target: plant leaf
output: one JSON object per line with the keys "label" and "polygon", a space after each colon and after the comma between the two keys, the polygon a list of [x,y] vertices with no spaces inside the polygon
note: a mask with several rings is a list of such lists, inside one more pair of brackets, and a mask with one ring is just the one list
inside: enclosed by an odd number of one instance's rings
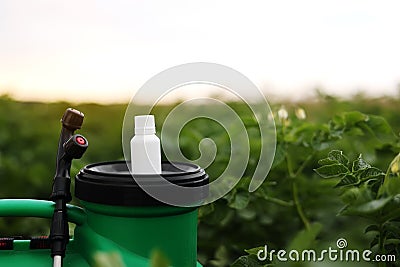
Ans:
{"label": "plant leaf", "polygon": [[381,142],[385,144],[391,143],[395,142],[397,138],[393,132],[392,128],[391,127],[386,120],[386,119],[380,116],[373,115],[369,115],[369,119],[364,123],[367,127],[368,130]]}
{"label": "plant leaf", "polygon": [[249,249],[245,249],[245,252],[251,255],[258,255],[256,254],[260,251],[258,250],[264,250],[264,246],[259,246],[261,247],[257,247]]}
{"label": "plant leaf", "polygon": [[361,155],[359,155],[358,160],[357,158],[354,162],[353,160],[352,170],[353,172],[357,172],[357,171],[366,169],[371,167],[366,161],[362,159]]}
{"label": "plant leaf", "polygon": [[342,151],[338,150],[333,150],[328,153],[328,159],[329,159],[333,161],[337,161],[335,162],[342,164],[346,166],[349,162],[348,158],[344,155]]}
{"label": "plant leaf", "polygon": [[342,114],[343,120],[346,126],[347,127],[351,127],[360,122],[365,122],[369,120],[369,116],[358,111],[353,111],[349,112],[346,112]]}
{"label": "plant leaf", "polygon": [[367,180],[374,178],[376,178],[380,176],[384,176],[386,174],[379,169],[375,167],[371,167],[369,168],[360,170],[357,172],[356,173],[357,177],[364,181]]}
{"label": "plant leaf", "polygon": [[359,181],[359,179],[355,176],[351,174],[346,174],[335,187],[339,187],[343,186],[354,185],[358,183]]}
{"label": "plant leaf", "polygon": [[256,255],[245,255],[247,256],[242,256],[237,259],[231,266],[232,267],[268,267],[273,265],[267,264],[263,264],[258,260]]}
{"label": "plant leaf", "polygon": [[315,223],[311,224],[309,229],[304,229],[297,233],[297,234],[294,238],[290,244],[288,248],[288,251],[293,249],[300,250],[309,249],[322,229],[322,224],[318,223]]}
{"label": "plant leaf", "polygon": [[344,191],[345,192],[341,194],[341,198],[344,203],[350,204],[354,202],[359,198],[361,194],[360,189],[356,187],[352,187]]}
{"label": "plant leaf", "polygon": [[330,178],[342,176],[347,173],[349,172],[348,168],[342,164],[341,164],[335,163],[337,164],[326,165],[313,170],[322,177],[325,178]]}
{"label": "plant leaf", "polygon": [[378,195],[381,196],[385,195],[394,196],[400,194],[400,174],[399,176],[400,170],[399,171],[400,165],[400,154],[398,154],[393,160],[389,166],[383,185],[380,187]]}
{"label": "plant leaf", "polygon": [[388,198],[384,198],[370,201],[362,204],[356,205],[349,205],[342,209],[339,214],[342,215],[354,215],[366,217],[372,217],[368,215],[370,215],[374,216],[374,214],[383,209],[392,199],[392,197],[386,197]]}
{"label": "plant leaf", "polygon": [[229,207],[240,210],[246,208],[249,203],[250,199],[250,196],[248,191],[237,191],[233,196],[233,197],[229,199],[229,204],[228,202]]}
{"label": "plant leaf", "polygon": [[379,227],[376,225],[370,225],[365,229],[364,233],[373,232],[379,232]]}
{"label": "plant leaf", "polygon": [[322,158],[324,159],[320,159],[318,162],[319,165],[329,165],[337,163],[336,161],[333,161],[329,158]]}
{"label": "plant leaf", "polygon": [[198,215],[199,219],[203,218],[204,217],[213,212],[214,212],[214,203],[210,203],[210,204],[202,206],[199,208]]}
{"label": "plant leaf", "polygon": [[392,238],[390,239],[386,239],[384,243],[386,245],[391,245],[389,244],[396,245],[400,244],[400,239],[396,239]]}
{"label": "plant leaf", "polygon": [[273,163],[271,169],[273,169],[285,160],[286,154],[286,152],[282,144],[277,144],[275,154]]}

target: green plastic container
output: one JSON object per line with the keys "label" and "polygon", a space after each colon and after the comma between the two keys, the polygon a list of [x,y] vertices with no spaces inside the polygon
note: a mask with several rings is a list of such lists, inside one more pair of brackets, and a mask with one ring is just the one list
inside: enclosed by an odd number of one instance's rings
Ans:
{"label": "green plastic container", "polygon": [[[63,266],[111,266],[115,267],[124,266],[163,266],[186,267],[202,266],[197,261],[197,207],[175,207],[161,203],[146,194],[134,181],[127,170],[126,163],[121,161],[101,163],[86,166],[76,177],[76,197],[81,200],[82,208],[71,205],[67,205],[68,215],[68,220],[76,225],[74,235],[68,244]],[[2,240],[0,246],[0,266],[52,266],[52,259],[50,255],[50,249],[46,247],[46,239],[35,248],[33,240]],[[0,216],[17,216],[51,218],[53,214],[54,203],[49,201],[37,200],[13,199],[15,200],[0,200]],[[208,184],[208,176],[202,169],[195,165],[181,163],[177,164],[163,163],[163,177],[178,185],[184,182],[185,186],[193,186]],[[200,203],[209,193],[204,190],[194,197],[194,203]]]}

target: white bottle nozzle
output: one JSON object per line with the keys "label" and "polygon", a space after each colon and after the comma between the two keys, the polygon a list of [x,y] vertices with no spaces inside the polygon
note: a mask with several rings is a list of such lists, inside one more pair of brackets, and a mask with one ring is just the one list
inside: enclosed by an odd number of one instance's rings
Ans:
{"label": "white bottle nozzle", "polygon": [[155,123],[154,116],[152,115],[141,115],[139,116],[135,116],[135,134],[154,134],[156,131],[155,127]]}

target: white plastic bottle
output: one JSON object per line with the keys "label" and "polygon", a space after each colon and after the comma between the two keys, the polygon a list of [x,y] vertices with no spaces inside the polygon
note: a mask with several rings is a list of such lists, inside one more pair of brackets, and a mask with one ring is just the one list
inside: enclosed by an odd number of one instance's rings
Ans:
{"label": "white plastic bottle", "polygon": [[142,115],[140,116],[135,116],[135,136],[131,139],[130,143],[131,151],[131,158],[132,174],[161,174],[161,160],[160,139],[154,134],[156,133],[154,115]]}

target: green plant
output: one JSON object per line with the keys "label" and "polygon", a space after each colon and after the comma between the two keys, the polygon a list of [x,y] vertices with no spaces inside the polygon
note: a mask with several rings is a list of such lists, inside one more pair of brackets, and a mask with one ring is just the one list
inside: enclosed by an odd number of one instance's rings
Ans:
{"label": "green plant", "polygon": [[[400,130],[400,117],[398,113],[400,99],[391,97],[374,99],[360,97],[349,100],[327,97],[305,101],[296,104],[284,103],[288,118],[279,118],[278,113],[282,106],[273,106],[277,130],[277,149],[274,162],[267,179],[254,194],[247,191],[248,183],[258,161],[258,153],[261,142],[254,118],[244,103],[229,103],[241,118],[248,130],[251,152],[248,166],[240,183],[224,198],[200,209],[198,248],[199,259],[206,266],[229,266],[237,259],[235,266],[257,266],[270,263],[259,262],[254,254],[258,249],[248,249],[266,245],[274,249],[288,248],[296,246],[324,248],[343,235],[354,248],[366,249],[366,243],[373,241],[378,232],[371,230],[365,235],[362,230],[373,223],[359,216],[335,216],[344,206],[338,194],[343,188],[332,189],[338,183],[340,178],[321,179],[313,169],[318,167],[318,159],[325,158],[330,150],[346,151],[347,157],[353,159],[362,154],[365,161],[379,169],[386,169],[390,162],[400,149],[397,134]],[[48,198],[54,173],[54,161],[60,126],[59,120],[66,107],[72,106],[84,112],[86,116],[82,132],[89,140],[90,146],[82,161],[73,165],[74,173],[87,163],[123,159],[121,147],[121,126],[126,105],[111,105],[55,103],[27,103],[0,96],[0,198]],[[225,168],[230,152],[230,141],[224,129],[216,123],[205,119],[199,119],[190,122],[182,131],[179,139],[182,153],[190,159],[195,159],[201,155],[196,145],[204,138],[211,138],[218,148],[216,160],[205,170],[212,177],[217,177]],[[0,219],[0,236],[46,234],[49,222],[18,218],[11,220]],[[174,106],[155,106],[154,112],[158,127]],[[297,111],[300,106],[305,107],[306,118]],[[213,108],[198,106],[193,109]]]}
{"label": "green plant", "polygon": [[[384,118],[374,115],[367,115],[357,111],[336,114],[327,124],[303,121],[295,117],[277,116],[278,145],[273,168],[269,176],[271,180],[278,173],[282,178],[277,187],[279,193],[275,195],[271,189],[271,185],[264,185],[256,194],[265,194],[264,199],[270,197],[276,197],[275,205],[283,201],[288,204],[281,207],[286,209],[285,215],[291,214],[290,220],[286,215],[284,218],[293,222],[290,227],[287,222],[283,225],[291,230],[289,235],[280,235],[286,242],[273,242],[270,237],[264,241],[273,248],[305,249],[322,247],[331,240],[337,239],[329,229],[334,229],[344,225],[349,228],[349,232],[355,233],[357,228],[351,229],[351,223],[342,217],[335,219],[336,214],[332,212],[340,207],[340,203],[331,189],[335,182],[330,179],[317,180],[312,172],[318,160],[328,149],[337,148],[345,148],[352,151],[362,150],[371,160],[381,159],[378,163],[382,164],[382,159],[386,159],[398,149],[398,138]],[[318,162],[329,164],[318,169],[319,175],[326,170],[326,175],[338,176],[341,172],[345,173],[351,168],[345,165],[345,156],[337,150],[333,150],[327,159]],[[248,255],[241,256],[231,266],[267,266],[278,262],[259,262],[255,256],[260,247],[245,250]],[[365,182],[383,173],[377,168],[369,167],[363,171]],[[344,177],[339,186],[350,186],[346,183],[357,182],[354,177],[349,175]],[[361,248],[365,237],[360,237],[359,249]],[[364,162],[358,159],[360,172]],[[259,209],[260,213],[271,212],[265,209]],[[291,194],[291,199],[281,199],[287,195]],[[391,201],[395,202],[396,197],[392,196]],[[399,234],[398,228],[392,234]],[[394,242],[392,236],[389,242]],[[286,115],[282,111],[280,115]],[[362,225],[364,221],[358,221]],[[375,230],[369,227],[369,231]],[[356,243],[357,239],[351,242]],[[279,231],[279,226],[275,230]]]}
{"label": "green plant", "polygon": [[[329,179],[337,179],[338,181],[335,187],[339,189],[341,198],[345,205],[339,213],[339,215],[350,216],[357,216],[365,218],[371,223],[365,230],[365,233],[373,233],[372,241],[370,243],[370,247],[375,253],[395,255],[398,260],[400,257],[400,153],[395,157],[387,169],[386,174],[378,168],[372,166],[363,159],[361,154],[351,162],[342,151],[334,150],[328,154],[328,157],[319,161],[322,166],[315,170],[322,178]],[[379,266],[385,266],[383,262]]]}

